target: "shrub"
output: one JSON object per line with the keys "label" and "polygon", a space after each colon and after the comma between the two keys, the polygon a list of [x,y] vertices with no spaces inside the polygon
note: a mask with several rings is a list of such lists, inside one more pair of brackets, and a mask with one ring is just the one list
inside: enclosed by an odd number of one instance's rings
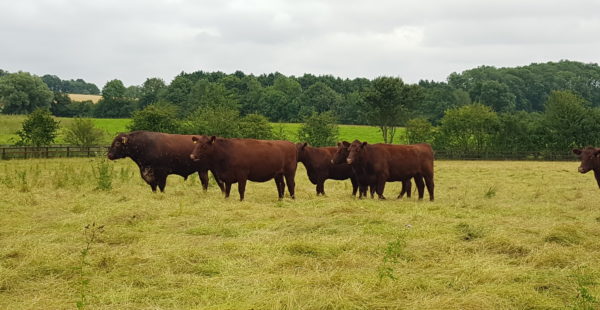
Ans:
{"label": "shrub", "polygon": [[239,125],[239,132],[241,138],[265,139],[274,139],[273,129],[268,120],[265,116],[258,114],[250,114],[245,116],[240,120]]}
{"label": "shrub", "polygon": [[412,144],[419,143],[431,143],[433,140],[434,133],[432,124],[425,119],[421,118],[415,118],[417,119],[412,119],[407,122],[406,126],[406,130],[408,141],[408,143]]}
{"label": "shrub", "polygon": [[152,104],[145,107],[144,109],[134,112],[132,116],[132,122],[128,129],[132,131],[137,130],[144,130],[157,132],[174,133],[179,132],[179,124],[177,118],[177,110],[174,106],[166,104]]}
{"label": "shrub", "polygon": [[237,137],[239,136],[239,112],[235,109],[224,107],[205,107],[197,110],[183,123],[181,132],[187,134],[194,134],[213,135],[226,138]]}
{"label": "shrub", "polygon": [[100,129],[95,127],[94,123],[91,119],[79,118],[75,118],[72,123],[65,128],[64,139],[66,143],[79,146],[87,146],[98,145],[102,140],[104,136],[104,132]]}
{"label": "shrub", "polygon": [[59,121],[55,121],[49,111],[42,108],[38,108],[27,117],[22,124],[22,129],[16,132],[20,139],[17,143],[19,145],[30,145],[37,146],[48,145],[54,142],[59,128]]}
{"label": "shrub", "polygon": [[305,119],[305,123],[301,126],[298,132],[298,137],[300,141],[307,142],[313,146],[317,147],[322,146],[328,146],[335,145],[338,139],[339,130],[334,115],[330,112],[325,112],[320,114],[314,113]]}

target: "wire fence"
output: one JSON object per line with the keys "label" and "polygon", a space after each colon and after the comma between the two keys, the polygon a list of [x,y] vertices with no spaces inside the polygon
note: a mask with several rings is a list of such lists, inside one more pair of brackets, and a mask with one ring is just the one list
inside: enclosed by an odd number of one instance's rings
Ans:
{"label": "wire fence", "polygon": [[[87,147],[71,146],[45,146],[41,147],[21,146],[0,146],[0,159],[4,160],[15,159],[44,158],[77,157],[86,157],[105,156],[108,150],[109,146],[91,146]],[[569,152],[532,151],[530,152],[463,152],[440,150],[435,151],[435,160],[518,160],[541,161],[574,161],[578,158]]]}

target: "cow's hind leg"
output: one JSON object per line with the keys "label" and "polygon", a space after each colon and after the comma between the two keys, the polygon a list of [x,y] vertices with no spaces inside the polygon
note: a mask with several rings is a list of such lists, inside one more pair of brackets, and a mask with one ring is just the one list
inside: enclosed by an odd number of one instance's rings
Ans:
{"label": "cow's hind leg", "polygon": [[233,183],[227,182],[225,184],[225,198],[229,198],[230,193],[232,184]]}
{"label": "cow's hind leg", "polygon": [[159,175],[158,177],[157,175],[157,180],[158,186],[161,192],[165,192],[164,191],[166,184],[167,176],[165,175]]}
{"label": "cow's hind leg", "polygon": [[418,193],[418,199],[421,200],[423,199],[424,195],[424,191],[425,187],[424,183],[423,178],[422,176],[416,176],[415,178],[414,176],[415,183],[417,187]]}
{"label": "cow's hind leg", "polygon": [[285,187],[285,183],[284,180],[283,175],[277,175],[274,177],[278,193],[278,196],[279,200],[283,199]]}
{"label": "cow's hind leg", "polygon": [[238,182],[238,190],[240,198],[240,201],[243,201],[244,197],[246,183],[246,179],[239,179]]}
{"label": "cow's hind leg", "polygon": [[[433,176],[429,176],[425,178],[425,181],[429,195],[430,199],[430,201],[433,201],[434,199],[434,181]],[[599,182],[599,188],[600,186],[600,180]]]}
{"label": "cow's hind leg", "polygon": [[409,177],[408,179],[402,181],[402,188],[400,193],[398,197],[398,199],[401,199],[406,194],[408,199],[409,198],[411,197],[412,185],[412,184]]}
{"label": "cow's hind leg", "polygon": [[[316,186],[317,197],[319,195],[325,195],[324,188],[324,181],[319,181]],[[288,184],[289,186],[289,183]]]}
{"label": "cow's hind leg", "polygon": [[[295,183],[294,176],[295,178],[295,173],[293,174],[290,173],[285,175],[285,181],[287,184],[288,191],[292,199],[295,199]],[[321,191],[324,196],[323,183],[324,182],[321,182]]]}

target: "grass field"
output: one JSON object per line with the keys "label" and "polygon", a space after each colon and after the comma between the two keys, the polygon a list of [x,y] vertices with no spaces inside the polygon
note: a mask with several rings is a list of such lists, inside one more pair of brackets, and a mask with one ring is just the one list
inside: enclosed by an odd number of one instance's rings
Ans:
{"label": "grass field", "polygon": [[[576,162],[503,162],[436,161],[436,201],[352,199],[350,182],[328,181],[324,187],[329,196],[317,198],[301,164],[297,176],[297,198],[277,201],[274,182],[248,184],[245,202],[238,202],[236,189],[232,199],[224,200],[213,183],[207,193],[200,191],[198,179],[170,176],[165,193],[153,194],[141,178],[130,159],[114,161],[111,191],[98,190],[92,167],[102,165],[101,159],[57,159],[0,162],[0,309],[71,309],[84,299],[91,309],[498,309],[598,309],[600,305],[600,194],[592,175],[579,175]],[[84,233],[104,224],[103,231],[91,242]],[[385,190],[389,199],[399,192],[400,184],[390,183]]]}
{"label": "grass field", "polygon": [[[357,138],[364,141],[368,141],[372,143],[377,143],[384,142],[378,128],[369,126],[347,125],[339,125],[339,140],[352,141]],[[20,129],[26,116],[22,115],[0,115],[0,145],[6,145],[13,144],[19,139],[15,132]],[[127,126],[130,122],[130,119],[93,119],[96,126],[102,129],[107,133],[104,143],[109,144],[117,133],[127,131]],[[272,124],[274,132],[279,132],[280,125],[288,140],[298,142],[297,133],[302,124],[286,123],[281,124],[277,123]],[[394,140],[395,144],[403,142],[404,136],[404,129],[400,128]],[[61,127],[67,126],[72,120],[72,118],[56,118],[60,123]],[[63,135],[60,133],[55,143],[63,144]]]}

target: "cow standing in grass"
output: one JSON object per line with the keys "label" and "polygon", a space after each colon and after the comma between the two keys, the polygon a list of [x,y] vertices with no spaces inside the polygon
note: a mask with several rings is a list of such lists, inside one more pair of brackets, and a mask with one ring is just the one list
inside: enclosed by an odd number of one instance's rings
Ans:
{"label": "cow standing in grass", "polygon": [[248,180],[256,182],[264,182],[275,178],[279,199],[283,198],[286,181],[291,198],[295,198],[295,174],[297,166],[297,153],[296,146],[288,141],[259,140],[251,139],[231,139],[203,136],[194,136],[191,141],[196,144],[192,152],[188,155],[192,160],[208,163],[208,167],[225,183],[225,197],[229,197],[232,183],[238,183],[238,188],[240,200],[244,200],[245,187]]}
{"label": "cow standing in grass", "polygon": [[305,166],[310,182],[316,186],[316,195],[325,195],[324,187],[324,183],[327,179],[340,180],[350,179],[352,184],[352,195],[355,196],[358,189],[358,183],[350,165],[344,162],[340,164],[333,164],[332,159],[337,149],[336,147],[312,147],[305,143],[298,143],[296,145],[298,152],[298,162],[301,162]]}
{"label": "cow standing in grass", "polygon": [[595,178],[600,189],[600,148],[588,147],[584,149],[573,149],[572,152],[580,157],[581,163],[579,167],[578,166],[578,171],[583,174],[584,174],[592,170],[594,171]]}
{"label": "cow standing in grass", "polygon": [[[112,143],[107,155],[110,160],[114,160],[122,158],[129,157],[137,164],[140,170],[141,176],[151,188],[154,193],[158,187],[162,193],[166,185],[166,180],[168,175],[173,174],[180,175],[186,179],[191,174],[198,172],[203,189],[207,191],[208,183],[208,168],[205,162],[197,161],[192,161],[189,156],[195,146],[191,140],[192,135],[184,135],[172,134],[144,131],[135,131],[130,133],[122,133],[116,136]],[[212,172],[222,192],[224,189],[223,183]]]}
{"label": "cow standing in grass", "polygon": [[364,178],[371,184],[376,185],[375,189],[380,199],[386,199],[383,195],[386,182],[395,181],[405,182],[414,178],[419,194],[419,199],[423,199],[425,184],[429,193],[430,200],[434,200],[433,159],[433,150],[429,144],[400,145],[382,144],[370,144],[356,140],[347,146],[347,154],[346,161],[355,168],[355,172],[363,176],[358,176],[359,182]]}

